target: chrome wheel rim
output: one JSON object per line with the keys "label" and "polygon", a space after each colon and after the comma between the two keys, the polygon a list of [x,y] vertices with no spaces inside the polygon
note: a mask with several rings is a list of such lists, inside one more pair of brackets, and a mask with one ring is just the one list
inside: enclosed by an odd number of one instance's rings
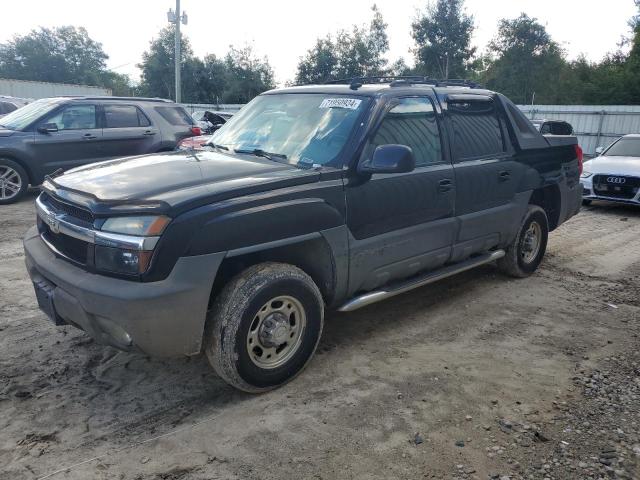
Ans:
{"label": "chrome wheel rim", "polygon": [[22,187],[22,180],[18,172],[9,166],[0,165],[0,199],[5,200],[13,198],[18,194]]}
{"label": "chrome wheel rim", "polygon": [[271,369],[279,367],[288,361],[299,349],[302,342],[303,334],[306,324],[306,315],[302,304],[294,298],[289,296],[279,296],[273,298],[264,304],[255,315],[247,335],[246,346],[251,361],[257,366],[264,369]]}
{"label": "chrome wheel rim", "polygon": [[537,256],[540,250],[542,237],[542,228],[536,221],[532,221],[528,229],[524,232],[521,249],[521,254],[522,260],[526,263],[531,263]]}

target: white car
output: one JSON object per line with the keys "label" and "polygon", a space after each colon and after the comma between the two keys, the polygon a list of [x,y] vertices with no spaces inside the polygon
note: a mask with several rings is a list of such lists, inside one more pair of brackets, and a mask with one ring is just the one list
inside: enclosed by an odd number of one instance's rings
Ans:
{"label": "white car", "polygon": [[596,151],[600,156],[585,162],[581,180],[583,188],[583,203],[588,205],[593,200],[604,200],[623,203],[640,205],[640,134],[630,134],[622,137],[605,149],[598,148]]}

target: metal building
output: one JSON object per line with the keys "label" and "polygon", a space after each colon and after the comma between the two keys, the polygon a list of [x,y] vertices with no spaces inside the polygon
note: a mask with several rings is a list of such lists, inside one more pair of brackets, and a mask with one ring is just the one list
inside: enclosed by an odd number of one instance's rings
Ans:
{"label": "metal building", "polygon": [[587,155],[591,156],[595,155],[595,149],[599,146],[606,147],[619,137],[629,133],[640,133],[640,106],[610,105],[520,105],[519,108],[531,119],[546,119],[565,120],[573,126],[574,132],[578,137],[579,143]]}
{"label": "metal building", "polygon": [[6,79],[0,78],[0,95],[29,99],[36,99],[67,95],[111,96],[113,92],[109,89],[92,86],[54,83]]}

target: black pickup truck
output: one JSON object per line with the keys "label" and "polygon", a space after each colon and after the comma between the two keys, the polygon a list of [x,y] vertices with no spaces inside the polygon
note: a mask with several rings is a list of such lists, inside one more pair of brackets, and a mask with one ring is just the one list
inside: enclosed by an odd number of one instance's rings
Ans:
{"label": "black pickup truck", "polygon": [[294,87],[266,92],[253,100],[211,137],[207,149],[125,158],[82,167],[46,179],[37,202],[37,223],[25,237],[26,262],[40,306],[54,323],[78,326],[100,343],[157,356],[195,355],[204,351],[218,374],[231,385],[253,393],[277,387],[297,375],[311,358],[321,336],[325,309],[350,311],[491,261],[511,276],[524,277],[535,271],[544,256],[548,233],[578,212],[581,204],[582,153],[574,136],[542,136],[509,100],[502,95],[466,85],[402,78],[359,80],[343,84]]}

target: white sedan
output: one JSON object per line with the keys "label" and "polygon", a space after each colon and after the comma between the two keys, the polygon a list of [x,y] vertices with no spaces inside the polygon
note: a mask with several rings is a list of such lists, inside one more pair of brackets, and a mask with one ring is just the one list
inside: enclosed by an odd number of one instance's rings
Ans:
{"label": "white sedan", "polygon": [[595,150],[601,155],[585,162],[581,180],[583,188],[583,203],[588,205],[593,200],[604,200],[623,203],[640,205],[640,134],[630,134],[620,138],[604,150]]}

